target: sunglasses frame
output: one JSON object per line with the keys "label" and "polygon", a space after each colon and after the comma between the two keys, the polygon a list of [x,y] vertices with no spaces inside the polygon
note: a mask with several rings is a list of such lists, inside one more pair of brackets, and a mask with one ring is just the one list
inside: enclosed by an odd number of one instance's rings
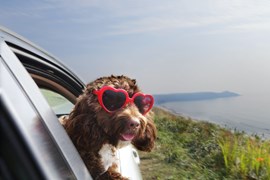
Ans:
{"label": "sunglasses frame", "polygon": [[[121,109],[127,105],[127,104],[132,103],[137,107],[137,106],[134,102],[134,101],[137,96],[141,96],[150,98],[151,100],[148,110],[143,113],[140,114],[144,115],[147,114],[152,108],[154,103],[154,99],[152,95],[146,94],[144,94],[140,92],[135,93],[131,98],[129,96],[126,90],[122,89],[117,89],[113,87],[109,86],[103,86],[102,88],[98,90],[95,90],[94,89],[93,94],[97,95],[99,104],[100,104],[105,111],[109,113],[112,113],[120,109]],[[105,106],[103,102],[103,93],[107,90],[111,90],[117,93],[118,92],[120,92],[124,94],[126,98],[125,102],[124,103],[120,108],[113,111],[108,110]]]}

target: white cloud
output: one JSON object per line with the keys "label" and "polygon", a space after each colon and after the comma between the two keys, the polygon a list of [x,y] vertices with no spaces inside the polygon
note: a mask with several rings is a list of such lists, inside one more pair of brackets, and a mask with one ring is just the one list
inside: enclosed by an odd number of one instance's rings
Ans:
{"label": "white cloud", "polygon": [[231,29],[238,31],[236,30],[241,31],[269,31],[270,29],[270,22],[250,22],[252,23],[241,24],[233,26],[232,25]]}
{"label": "white cloud", "polygon": [[187,28],[196,28],[199,34],[201,29],[206,28],[211,26],[209,33],[230,33],[242,31],[254,30],[269,29],[268,25],[262,22],[269,22],[270,12],[270,2],[263,0],[259,1],[255,0],[229,0],[225,1],[221,0],[207,0],[203,1],[199,0],[185,1],[176,0],[174,1],[163,1],[159,0],[151,1],[137,0],[139,1],[113,0],[80,0],[75,2],[71,0],[48,0],[41,2],[33,1],[27,5],[5,8],[4,7],[0,13],[2,17],[18,18],[23,17],[36,19],[40,19],[47,14],[53,12],[62,15],[57,19],[46,20],[56,24],[60,23],[74,23],[79,25],[100,26],[100,30],[99,34],[108,35],[122,35],[143,33],[156,32],[167,32],[167,30],[175,30]]}
{"label": "white cloud", "polygon": [[[124,7],[115,9],[110,10],[111,14],[116,15],[116,17],[123,18],[120,22],[108,24],[107,34],[112,35],[130,34],[139,33],[147,33],[157,31],[162,31],[170,29],[197,28],[198,32],[201,30],[198,28],[204,28],[211,25],[211,31],[216,33],[219,32],[225,33],[226,32],[239,32],[241,28],[246,30],[250,26],[252,30],[259,30],[262,28],[266,28],[269,26],[262,23],[256,23],[259,21],[269,21],[270,14],[269,10],[270,2],[265,1],[261,1],[256,4],[254,0],[244,1],[213,1],[209,0],[204,2],[196,1],[190,1],[190,3],[182,3],[183,1],[174,2],[167,6],[154,5],[150,7],[146,5],[146,6],[138,9],[137,7],[129,9]],[[255,25],[259,25],[257,29]]]}

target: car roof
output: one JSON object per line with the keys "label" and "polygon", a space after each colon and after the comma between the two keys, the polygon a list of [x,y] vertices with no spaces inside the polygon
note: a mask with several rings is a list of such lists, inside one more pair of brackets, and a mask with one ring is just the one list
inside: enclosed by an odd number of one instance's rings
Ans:
{"label": "car roof", "polygon": [[[38,46],[12,31],[2,26],[0,26],[0,37],[5,40],[5,42],[9,45],[16,55],[18,55],[23,57],[25,58],[20,58],[21,61],[28,70],[33,71],[33,65],[31,64],[35,63],[35,68],[40,67],[40,69],[45,69],[52,74],[58,74],[59,76],[63,76],[63,77],[72,90],[70,91],[76,91],[77,95],[81,94],[85,86],[85,83],[67,67],[63,64],[62,65],[61,61],[43,49]],[[31,56],[31,58],[27,58],[27,56]]]}

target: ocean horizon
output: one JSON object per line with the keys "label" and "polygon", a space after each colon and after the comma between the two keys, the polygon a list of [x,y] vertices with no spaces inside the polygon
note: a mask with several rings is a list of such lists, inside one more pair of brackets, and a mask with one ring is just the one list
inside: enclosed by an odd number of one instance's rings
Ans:
{"label": "ocean horizon", "polygon": [[233,130],[242,131],[246,132],[248,134],[257,135],[264,138],[270,138],[270,94],[243,94],[243,95],[234,97],[220,98],[208,100],[189,101],[185,101],[169,102],[159,104],[159,106],[168,110],[174,113],[182,116],[189,117],[196,120],[201,120],[211,122]]}

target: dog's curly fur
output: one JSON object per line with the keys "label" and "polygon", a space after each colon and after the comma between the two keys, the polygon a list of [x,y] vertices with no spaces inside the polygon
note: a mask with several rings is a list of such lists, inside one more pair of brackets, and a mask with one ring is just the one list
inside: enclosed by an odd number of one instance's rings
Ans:
{"label": "dog's curly fur", "polygon": [[[112,160],[106,167],[104,157],[102,157],[102,152],[107,150],[111,154],[113,154],[111,158],[117,159],[114,154],[116,150],[131,143],[139,150],[144,151],[151,151],[153,148],[157,133],[156,128],[152,119],[153,114],[150,110],[145,116],[141,114],[136,106],[132,103],[112,114],[106,112],[98,102],[97,97],[93,92],[94,90],[98,90],[104,86],[111,86],[117,89],[125,89],[131,98],[135,93],[140,92],[139,88],[136,83],[136,80],[123,76],[113,76],[100,78],[88,84],[83,94],[79,96],[74,108],[68,117],[64,118],[63,125],[78,151],[91,174],[94,179],[127,179],[119,173],[116,160]],[[131,131],[127,124],[134,119],[135,117],[139,122],[139,128],[131,130],[137,135],[130,141],[120,141],[120,134],[127,131]]]}

